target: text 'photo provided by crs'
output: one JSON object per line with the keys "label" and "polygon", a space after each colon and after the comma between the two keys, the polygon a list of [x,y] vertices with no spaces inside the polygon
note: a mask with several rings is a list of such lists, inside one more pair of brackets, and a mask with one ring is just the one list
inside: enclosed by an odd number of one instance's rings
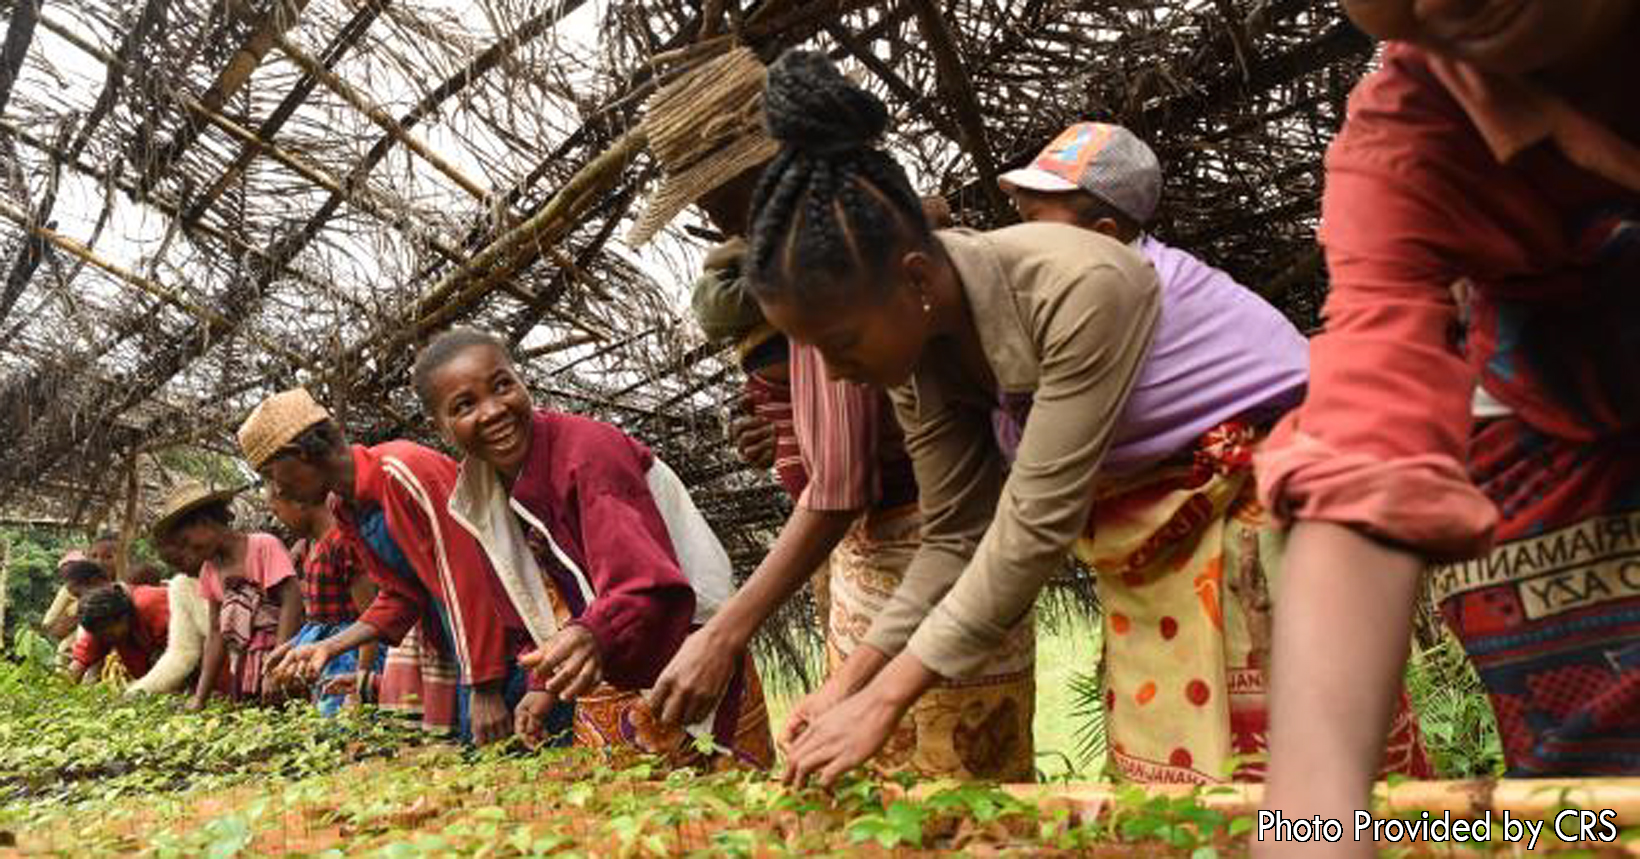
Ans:
{"label": "text 'photo provided by crs'", "polygon": [[1340,842],[1348,835],[1356,841],[1397,843],[1412,842],[1490,842],[1496,838],[1534,849],[1545,832],[1551,832],[1563,842],[1615,842],[1619,834],[1616,811],[1566,809],[1547,819],[1516,817],[1506,810],[1495,817],[1490,810],[1476,818],[1454,818],[1449,810],[1436,817],[1425,811],[1415,818],[1378,818],[1365,811],[1358,810],[1349,824],[1335,818],[1286,818],[1278,811],[1262,810],[1258,813],[1256,835],[1257,841]]}

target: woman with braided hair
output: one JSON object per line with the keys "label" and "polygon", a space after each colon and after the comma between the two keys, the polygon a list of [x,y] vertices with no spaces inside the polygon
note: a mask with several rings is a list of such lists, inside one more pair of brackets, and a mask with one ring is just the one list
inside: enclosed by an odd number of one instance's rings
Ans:
{"label": "woman with braided hair", "polygon": [[[794,508],[766,556],[720,611],[686,639],[652,686],[649,706],[669,725],[696,723],[722,700],[754,634],[808,581],[816,600],[829,667],[843,664],[894,591],[917,546],[921,525],[912,465],[885,391],[829,378],[819,353],[807,344],[788,349],[786,337],[769,325],[745,284],[743,261],[751,198],[779,147],[766,131],[761,109],[767,71],[750,49],[738,48],[700,65],[663,89],[647,104],[645,122],[655,156],[668,171],[634,233],[641,240],[691,200],[719,231],[735,239],[709,254],[691,302],[709,340],[737,342],[754,413],[735,420],[730,431],[748,461],[757,462],[758,428]],[[985,664],[960,683],[944,684],[922,697],[871,763],[882,772],[913,771],[925,777],[1002,781],[1025,781],[1033,776],[1034,644],[1032,624],[1022,624]],[[919,202],[926,218],[950,217],[941,199]],[[710,136],[699,129],[702,117],[715,117]]]}
{"label": "woman with braided hair", "polygon": [[[1071,550],[1098,570],[1101,590],[1120,589],[1130,613],[1106,617],[1107,638],[1129,638],[1137,645],[1107,650],[1106,709],[1114,765],[1135,780],[1201,783],[1259,776],[1263,768],[1246,760],[1265,749],[1263,686],[1270,575],[1280,547],[1255,498],[1249,467],[1251,447],[1292,399],[1290,389],[1255,371],[1227,386],[1181,367],[1212,366],[1211,354],[1172,366],[1152,356],[1178,354],[1178,344],[1158,342],[1164,308],[1156,274],[1139,253],[1110,237],[1060,223],[1030,223],[989,232],[930,229],[902,168],[872,144],[888,124],[884,104],[852,84],[822,55],[793,51],[771,67],[765,103],[769,130],[782,147],[754,195],[747,265],[748,281],[767,318],[793,341],[817,347],[831,376],[889,388],[921,491],[922,541],[897,590],[848,661],[795,709],[784,732],[789,780],[830,782],[877,751],[903,714],[931,687],[972,674],[1029,613],[1037,595]],[[1184,420],[1157,421],[1140,406],[1204,387],[1217,393]],[[1187,348],[1229,355],[1248,347],[1234,332],[1259,326],[1225,326],[1226,334],[1192,341]],[[1410,738],[1397,738],[1389,750],[1391,767],[1418,769]]]}

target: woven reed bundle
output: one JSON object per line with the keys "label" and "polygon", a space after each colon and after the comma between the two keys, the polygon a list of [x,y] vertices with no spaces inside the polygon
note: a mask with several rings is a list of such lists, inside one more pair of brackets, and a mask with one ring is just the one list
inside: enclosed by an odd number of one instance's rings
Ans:
{"label": "woven reed bundle", "polygon": [[642,245],[684,208],[728,180],[774,157],[779,148],[764,128],[762,109],[767,72],[753,51],[742,46],[698,66],[657,93],[649,102],[643,126],[650,150],[666,174],[628,238],[629,245]]}

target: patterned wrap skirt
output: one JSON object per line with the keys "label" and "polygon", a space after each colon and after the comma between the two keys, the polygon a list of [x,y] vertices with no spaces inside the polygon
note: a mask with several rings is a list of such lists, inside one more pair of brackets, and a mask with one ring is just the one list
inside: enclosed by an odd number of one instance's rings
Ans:
{"label": "patterned wrap skirt", "polygon": [[419,623],[403,639],[398,646],[387,648],[378,687],[379,707],[418,721],[424,731],[439,736],[453,736],[459,732],[459,710],[457,699],[460,671],[456,662],[425,639],[422,627]]}
{"label": "patterned wrap skirt", "polygon": [[[584,748],[620,749],[662,758],[668,765],[701,769],[723,769],[739,767],[766,768],[773,764],[773,743],[763,691],[753,658],[748,652],[726,690],[714,720],[710,747],[700,745],[681,727],[663,726],[647,703],[643,690],[621,690],[605,682],[574,701],[573,746]],[[574,620],[555,578],[547,577],[547,595],[559,629]]]}
{"label": "patterned wrap skirt", "polygon": [[1593,441],[1572,441],[1537,431],[1517,417],[1505,417],[1483,423],[1473,436],[1470,453],[1471,478],[1500,511],[1496,548],[1480,558],[1433,568],[1429,577],[1434,599],[1475,665],[1496,714],[1509,776],[1640,775],[1640,433],[1613,433]]}
{"label": "patterned wrap skirt", "polygon": [[[913,706],[871,765],[884,773],[911,771],[926,777],[1015,782],[1034,781],[1035,627],[1033,613],[1017,626],[987,664],[970,678],[944,681],[929,690]],[[835,672],[865,637],[874,619],[890,600],[920,544],[921,516],[913,505],[860,518],[829,559],[830,620],[828,631],[828,661]]]}
{"label": "patterned wrap skirt", "polygon": [[712,729],[713,743],[709,748],[700,744],[683,729],[661,725],[640,691],[618,690],[606,683],[575,701],[574,745],[588,748],[626,748],[639,753],[660,756],[669,766],[713,770],[740,768],[766,769],[773,764],[773,743],[763,691],[753,658],[749,652],[725,693]]}
{"label": "patterned wrap skirt", "polygon": [[[1262,780],[1267,749],[1267,670],[1269,655],[1272,579],[1279,571],[1284,537],[1257,501],[1250,465],[1251,451],[1262,434],[1247,424],[1231,421],[1205,433],[1188,456],[1171,459],[1132,476],[1102,482],[1086,530],[1073,547],[1077,558],[1095,571],[1102,608],[1105,722],[1113,774],[1136,782],[1200,784]],[[1422,779],[1432,775],[1414,718],[1403,694],[1387,741],[1384,771]]]}

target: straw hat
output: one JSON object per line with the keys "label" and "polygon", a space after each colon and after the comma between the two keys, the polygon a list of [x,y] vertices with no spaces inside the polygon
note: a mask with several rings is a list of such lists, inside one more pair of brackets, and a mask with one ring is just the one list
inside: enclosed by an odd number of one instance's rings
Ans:
{"label": "straw hat", "polygon": [[190,512],[208,505],[229,501],[238,493],[240,489],[213,489],[201,482],[190,480],[178,485],[167,495],[152,529],[153,534],[161,534],[179,519]]}
{"label": "straw hat", "polygon": [[662,89],[650,101],[642,124],[650,150],[665,172],[660,184],[626,241],[632,247],[641,246],[692,202],[745,171],[774,158],[780,148],[763,127],[763,96],[768,71],[752,50],[740,46],[697,67]]}
{"label": "straw hat", "polygon": [[330,414],[303,388],[296,388],[276,394],[266,399],[255,408],[238,430],[238,440],[244,456],[253,469],[260,469],[264,463],[308,428],[330,418]]}

